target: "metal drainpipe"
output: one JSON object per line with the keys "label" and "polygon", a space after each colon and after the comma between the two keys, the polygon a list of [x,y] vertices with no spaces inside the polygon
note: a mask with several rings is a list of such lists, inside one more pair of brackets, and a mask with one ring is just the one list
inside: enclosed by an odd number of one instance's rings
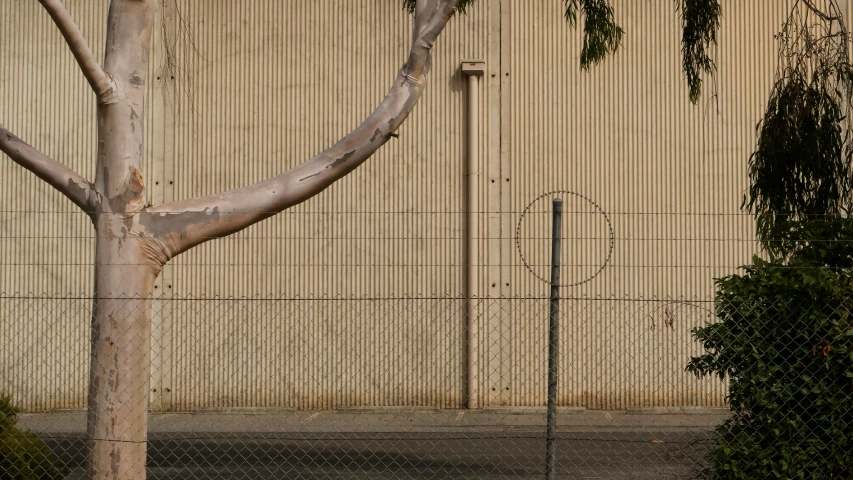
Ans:
{"label": "metal drainpipe", "polygon": [[468,171],[467,226],[468,238],[467,253],[468,257],[467,286],[467,408],[472,409],[479,408],[478,350],[479,342],[478,314],[479,290],[479,224],[478,220],[479,204],[479,115],[478,80],[485,70],[485,62],[480,60],[462,61],[462,72],[468,78],[468,126],[467,149]]}

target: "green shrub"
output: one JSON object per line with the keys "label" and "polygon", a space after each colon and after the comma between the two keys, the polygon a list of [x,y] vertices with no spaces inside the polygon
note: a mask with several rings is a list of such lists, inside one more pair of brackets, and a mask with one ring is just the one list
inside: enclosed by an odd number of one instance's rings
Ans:
{"label": "green shrub", "polygon": [[834,219],[794,223],[786,227],[777,250],[785,256],[767,261],[755,258],[743,274],[717,279],[716,312],[719,322],[693,331],[694,337],[703,344],[705,354],[691,359],[687,369],[699,376],[715,375],[729,380],[730,419],[717,428],[717,438],[705,477],[720,479],[753,479],[776,478],[831,479],[853,478],[853,273],[850,268],[853,264],[852,227],[848,220]]}
{"label": "green shrub", "polygon": [[50,451],[42,440],[30,432],[22,431],[15,426],[18,412],[11,401],[11,397],[5,394],[0,394],[0,480],[58,480],[64,478],[66,470],[59,462],[55,455]]}

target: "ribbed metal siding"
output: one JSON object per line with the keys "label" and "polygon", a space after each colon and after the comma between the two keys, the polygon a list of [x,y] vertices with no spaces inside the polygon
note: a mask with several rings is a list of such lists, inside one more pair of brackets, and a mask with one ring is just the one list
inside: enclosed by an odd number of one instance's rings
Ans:
{"label": "ribbed metal siding", "polygon": [[[0,167],[3,188],[0,194],[0,293],[11,298],[0,313],[0,369],[4,378],[0,388],[12,392],[15,401],[28,410],[85,406],[88,375],[89,343],[94,237],[90,219],[54,189],[3,156]],[[95,98],[61,35],[43,8],[36,2],[13,0],[0,3],[0,18],[4,20],[0,33],[0,122],[35,147],[90,179],[94,178],[96,154],[96,129]],[[145,108],[147,113],[144,173],[148,198],[157,201],[162,187],[153,174],[162,152],[163,134],[154,127],[162,123],[163,109],[156,109],[163,53],[156,46],[149,70],[149,90]],[[103,59],[108,0],[64,2],[97,58]],[[158,29],[152,42],[157,42]]]}
{"label": "ribbed metal siding", "polygon": [[[699,106],[690,105],[680,63],[680,21],[671,1],[640,2],[614,1],[616,17],[627,33],[618,54],[586,73],[579,68],[582,34],[567,27],[561,16],[561,2],[504,1],[503,29],[504,135],[510,147],[501,155],[505,176],[505,211],[520,212],[536,195],[553,190],[570,190],[591,198],[607,212],[614,227],[615,249],[609,264],[598,277],[584,285],[563,289],[563,295],[582,299],[565,303],[560,404],[600,408],[722,404],[724,394],[720,381],[698,382],[682,368],[699,347],[690,337],[690,327],[709,321],[708,304],[678,302],[713,298],[713,278],[732,273],[755,253],[753,220],[738,209],[747,184],[746,163],[754,145],[755,130],[772,83],[776,57],[773,38],[789,7],[779,0],[725,1],[718,53],[717,98],[708,80]],[[505,315],[502,360],[508,364],[495,402],[516,405],[545,404],[545,323],[535,325],[518,316]],[[564,219],[563,282],[573,282],[589,276],[606,256],[607,226],[585,201],[562,193],[566,202]],[[547,274],[550,197],[538,203],[539,218],[526,219],[520,236],[541,238],[523,240],[543,276]],[[515,244],[504,234],[506,256],[504,295],[546,295],[547,287],[514,261]],[[513,232],[518,213],[505,217],[503,232]]]}
{"label": "ribbed metal siding", "polygon": [[[27,409],[84,405],[88,363],[89,299],[76,297],[92,288],[93,235],[89,218],[53,189],[0,153],[0,292],[12,296],[27,297],[44,294],[66,298],[41,301],[23,298],[6,301],[0,315],[0,388],[14,394],[14,399]],[[0,4],[0,122],[23,139],[57,160],[86,175],[94,174],[96,122],[94,97],[59,32],[38,2],[11,0]],[[105,2],[81,2],[68,4],[96,55],[101,56],[106,15]]]}
{"label": "ribbed metal siding", "polygon": [[[0,70],[0,115],[5,126],[35,147],[91,179],[94,171],[96,125],[94,97],[59,32],[38,2],[16,0],[0,3],[3,22],[0,37],[3,66]],[[90,220],[61,195],[4,156],[0,169],[3,186],[0,228],[0,247],[3,253],[3,264],[0,273],[0,290],[7,293],[82,292],[91,289],[91,262],[93,239]],[[106,13],[105,2],[76,2],[68,5],[98,57],[102,57]]]}
{"label": "ribbed metal siding", "polygon": [[[398,296],[457,297],[463,294],[465,81],[458,67],[464,58],[488,59],[487,2],[482,2],[467,15],[454,19],[438,41],[426,93],[398,135],[363,166],[329,190],[279,216],[232,236],[197,248],[174,261],[172,289],[177,297],[189,295],[301,298],[270,309],[238,308],[233,312],[195,312],[187,301],[174,318],[173,331],[189,337],[174,342],[171,354],[177,374],[172,390],[174,408],[261,406],[312,408],[370,405],[429,405],[454,408],[461,405],[465,313],[459,300],[355,300],[360,298]],[[181,98],[175,130],[174,195],[178,199],[227,190],[268,178],[314,156],[358,125],[381,100],[405,60],[411,37],[411,20],[397,2],[211,2],[204,5],[183,0],[178,6],[193,36],[197,53],[185,42],[179,44],[179,64],[185,65],[191,98]],[[483,91],[480,114],[487,118],[488,95]],[[265,306],[264,299],[236,304]],[[489,151],[484,134],[480,150]],[[269,363],[284,359],[282,369]]]}
{"label": "ribbed metal siding", "polygon": [[[590,197],[611,215],[617,240],[610,266],[587,286],[565,290],[563,294],[596,299],[565,302],[563,404],[602,407],[720,404],[723,392],[680,373],[693,345],[687,326],[708,320],[701,308],[657,299],[709,298],[712,278],[732,271],[754,252],[751,220],[736,209],[746,184],[745,167],[775,64],[772,37],[789,6],[778,1],[725,2],[720,51],[719,102],[690,107],[680,69],[678,20],[670,1],[615,2],[617,17],[628,33],[618,55],[586,74],[579,70],[580,35],[562,22],[560,1],[483,0],[466,16],[455,18],[439,40],[427,93],[393,141],[356,172],[311,201],[228,239],[214,241],[174,261],[158,280],[158,292],[175,301],[155,302],[153,408],[276,406],[308,408],[367,405],[460,406],[464,375],[464,302],[448,298],[463,295],[465,83],[457,67],[463,58],[485,58],[488,72],[481,83],[481,293],[494,297],[542,295],[547,289],[518,264],[514,238],[519,213],[537,194],[554,189],[570,189]],[[204,6],[181,0],[155,32],[177,40],[177,76],[162,68],[165,56],[158,42],[152,64],[145,176],[149,197],[156,203],[234,188],[269,177],[310,157],[353,128],[380,100],[405,56],[411,20],[393,2],[206,2]],[[83,405],[88,355],[87,301],[76,296],[91,289],[92,234],[89,221],[59,195],[7,160],[0,165],[4,186],[0,228],[0,293],[72,293],[71,299],[10,301],[0,315],[0,368],[27,409]],[[0,120],[28,141],[92,178],[95,146],[94,103],[89,89],[47,15],[33,2],[13,0],[0,5],[4,27],[0,29]],[[544,404],[545,301],[497,300],[480,303],[482,404]],[[565,243],[566,276],[586,274],[603,252],[601,223],[592,215],[567,214],[564,230],[585,240]],[[67,1],[96,55],[102,54],[107,2]],[[546,259],[548,218],[531,214],[524,233],[543,238],[526,245],[535,264]],[[260,297],[236,302],[208,300],[233,296]],[[567,201],[566,210],[577,211],[586,204]],[[289,302],[268,302],[267,297],[299,298]],[[400,295],[400,300],[352,300]],[[680,328],[665,325],[671,314]]]}
{"label": "ribbed metal siding", "polygon": [[[277,217],[227,239],[216,240],[175,261],[176,293],[231,295],[343,295],[458,294],[462,290],[460,268],[463,242],[464,79],[458,69],[461,58],[486,57],[486,5],[486,1],[469,14],[453,20],[438,42],[426,94],[398,134],[368,162],[331,189]],[[282,3],[222,1],[200,7],[193,2],[181,2],[181,14],[189,23],[198,53],[180,43],[178,63],[186,67],[190,98],[180,99],[175,138],[174,196],[178,199],[223,191],[265,179],[303,162],[329,146],[355,127],[380,102],[406,57],[411,31],[409,16],[394,2],[306,2]],[[487,117],[487,96],[483,95],[482,116]]]}

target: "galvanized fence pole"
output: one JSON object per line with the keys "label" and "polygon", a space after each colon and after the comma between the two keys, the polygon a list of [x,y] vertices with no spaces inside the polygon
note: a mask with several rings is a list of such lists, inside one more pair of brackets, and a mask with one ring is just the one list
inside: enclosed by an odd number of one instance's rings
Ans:
{"label": "galvanized fence pole", "polygon": [[552,251],[551,267],[549,327],[548,381],[548,396],[546,438],[546,480],[553,480],[556,475],[556,465],[554,444],[556,424],[556,408],[558,361],[558,327],[559,305],[560,265],[562,200],[555,197],[553,204]]}

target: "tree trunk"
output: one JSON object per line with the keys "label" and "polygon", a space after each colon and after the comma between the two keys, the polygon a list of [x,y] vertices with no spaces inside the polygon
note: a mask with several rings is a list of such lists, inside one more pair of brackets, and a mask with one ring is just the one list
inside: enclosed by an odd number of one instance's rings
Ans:
{"label": "tree trunk", "polygon": [[141,480],[145,478],[147,423],[149,397],[150,357],[150,304],[155,279],[167,260],[160,245],[139,221],[139,214],[147,206],[142,171],[144,152],[144,100],[148,79],[149,45],[155,6],[152,0],[112,0],[109,11],[104,69],[111,84],[110,91],[98,97],[98,154],[94,187],[101,197],[93,217],[96,233],[95,272],[95,290],[92,321],[90,380],[88,401],[89,477],[98,480]]}
{"label": "tree trunk", "polygon": [[147,420],[149,396],[150,334],[150,299],[157,271],[138,260],[145,257],[137,241],[130,240],[112,240],[110,233],[117,227],[104,222],[98,226],[99,235],[96,245],[95,290],[91,329],[91,348],[87,428],[89,443],[89,479],[145,479]]}

